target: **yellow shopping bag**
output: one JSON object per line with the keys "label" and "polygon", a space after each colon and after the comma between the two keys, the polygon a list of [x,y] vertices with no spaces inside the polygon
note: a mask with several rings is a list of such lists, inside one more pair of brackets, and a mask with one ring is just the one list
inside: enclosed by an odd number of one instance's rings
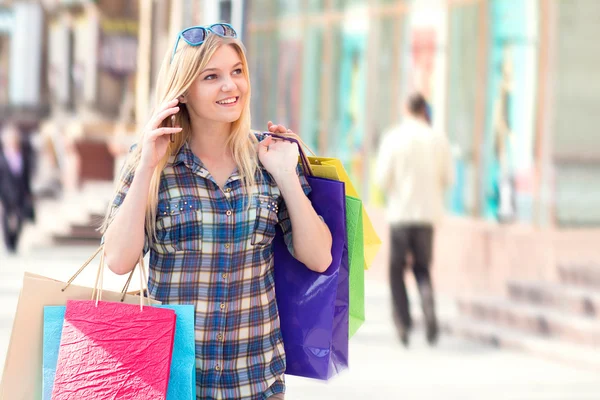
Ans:
{"label": "yellow shopping bag", "polygon": [[[340,160],[336,158],[320,157],[308,157],[311,170],[315,176],[344,182],[346,190],[346,195],[351,197],[360,198],[358,193],[351,181]],[[366,211],[363,205],[362,213],[364,240],[364,247],[365,269],[370,267],[382,243],[376,232]]]}

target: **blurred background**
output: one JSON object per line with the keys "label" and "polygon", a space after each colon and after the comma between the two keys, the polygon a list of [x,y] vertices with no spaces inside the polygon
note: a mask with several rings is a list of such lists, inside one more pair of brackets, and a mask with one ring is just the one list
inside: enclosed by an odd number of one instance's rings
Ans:
{"label": "blurred background", "polygon": [[[340,398],[583,399],[600,399],[600,117],[599,38],[600,34],[600,0],[5,0],[0,2],[0,122],[14,121],[22,140],[31,144],[31,189],[35,203],[35,219],[25,224],[16,255],[0,251],[0,298],[8,305],[2,317],[0,356],[6,352],[22,271],[28,269],[63,279],[69,276],[99,242],[98,224],[112,195],[113,179],[151,108],[156,77],[163,55],[182,27],[225,21],[235,26],[246,46],[251,69],[253,129],[264,130],[269,119],[297,131],[318,155],[340,157],[360,192],[384,244],[372,268],[367,271],[367,323],[350,344],[356,360],[349,372],[325,386],[290,378],[290,398]],[[402,120],[405,98],[417,90],[428,100],[433,127],[447,135],[452,148],[455,181],[446,196],[448,215],[436,232],[433,273],[443,336],[437,349],[418,342],[405,351],[398,342],[391,318],[388,283],[388,232],[383,209],[384,199],[374,183],[374,167],[381,136]]]}

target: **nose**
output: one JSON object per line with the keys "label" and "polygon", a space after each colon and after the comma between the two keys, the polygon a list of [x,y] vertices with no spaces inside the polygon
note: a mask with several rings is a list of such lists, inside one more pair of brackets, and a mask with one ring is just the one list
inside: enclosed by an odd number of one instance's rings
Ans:
{"label": "nose", "polygon": [[231,78],[227,78],[224,82],[222,86],[222,91],[225,92],[229,92],[235,90],[237,87],[235,83]]}

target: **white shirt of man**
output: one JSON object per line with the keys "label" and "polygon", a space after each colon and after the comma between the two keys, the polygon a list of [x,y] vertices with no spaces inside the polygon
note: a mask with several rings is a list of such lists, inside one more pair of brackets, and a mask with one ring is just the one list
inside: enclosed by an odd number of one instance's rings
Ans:
{"label": "white shirt of man", "polygon": [[380,146],[377,162],[375,179],[387,196],[387,207],[386,211],[388,222],[394,224],[429,224],[434,225],[440,221],[444,213],[444,196],[453,179],[453,171],[452,158],[448,141],[444,135],[435,131],[423,121],[413,118],[408,118],[405,122],[384,134]]}

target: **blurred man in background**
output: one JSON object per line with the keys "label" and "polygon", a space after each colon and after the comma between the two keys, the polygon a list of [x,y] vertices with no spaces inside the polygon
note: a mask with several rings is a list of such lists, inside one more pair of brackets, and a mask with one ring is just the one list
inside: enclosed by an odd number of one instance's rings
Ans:
{"label": "blurred man in background", "polygon": [[0,131],[0,203],[2,210],[2,222],[3,234],[7,249],[12,253],[16,252],[23,223],[26,219],[34,220],[34,206],[30,182],[31,174],[31,147],[21,137],[18,126],[12,122],[6,122]]}
{"label": "blurred man in background", "polygon": [[430,274],[434,228],[444,214],[444,195],[452,181],[452,162],[449,144],[445,136],[436,132],[430,127],[426,99],[420,94],[414,94],[407,100],[405,121],[385,134],[380,145],[377,168],[377,180],[387,199],[387,218],[391,228],[390,255],[390,282],[393,301],[394,317],[402,343],[407,347],[412,321],[404,277],[409,252],[412,256],[412,268],[419,289],[426,326],[426,336],[429,343],[435,344],[438,337],[438,326],[436,317],[433,290]]}

